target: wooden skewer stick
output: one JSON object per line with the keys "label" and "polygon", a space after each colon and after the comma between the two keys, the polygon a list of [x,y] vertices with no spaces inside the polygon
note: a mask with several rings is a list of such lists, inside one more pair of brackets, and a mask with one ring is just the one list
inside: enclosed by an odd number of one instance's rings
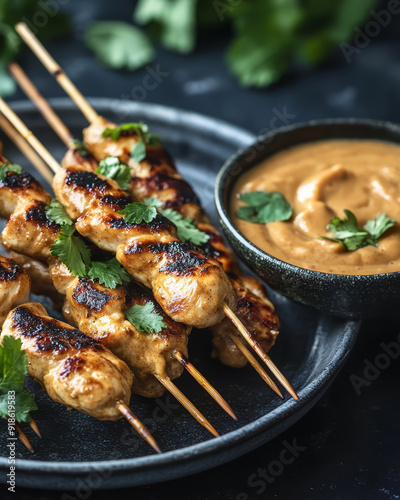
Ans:
{"label": "wooden skewer stick", "polygon": [[34,450],[29,440],[25,434],[17,423],[15,423],[15,429],[16,429],[18,433],[18,437],[28,450],[32,453],[34,453]]}
{"label": "wooden skewer stick", "polygon": [[56,79],[66,92],[74,101],[79,108],[90,123],[96,121],[98,115],[65,73],[35,36],[25,23],[21,22],[14,27],[21,37],[31,49],[47,69]]}
{"label": "wooden skewer stick", "polygon": [[124,402],[118,401],[117,404],[117,408],[126,419],[135,429],[139,434],[157,453],[162,453],[157,443],[154,438],[148,430],[140,420],[136,416]]}
{"label": "wooden skewer stick", "polygon": [[233,419],[237,420],[237,418],[231,407],[218,391],[212,386],[209,382],[186,357],[180,352],[176,350],[173,353],[174,356],[195,379],[210,395],[214,399]]}
{"label": "wooden skewer stick", "polygon": [[224,305],[224,309],[225,313],[249,344],[252,346],[255,351],[285,388],[292,396],[295,400],[299,399],[293,388],[284,376],[279,370],[255,339],[252,338],[249,333],[245,327],[239,319],[227,305]]}
{"label": "wooden skewer stick", "polygon": [[55,159],[44,146],[28,128],[16,114],[7,104],[0,96],[0,111],[8,120],[18,131],[23,138],[30,144],[35,151],[47,164],[55,173],[59,171],[61,167]]}
{"label": "wooden skewer stick", "polygon": [[29,145],[26,141],[12,125],[2,116],[0,116],[0,127],[18,148],[29,160],[37,169],[51,186],[52,180],[52,175],[46,166],[39,157]]}
{"label": "wooden skewer stick", "polygon": [[251,353],[243,344],[234,334],[230,334],[231,339],[242,353],[250,364],[257,372],[261,377],[275,392],[277,394],[283,399],[283,395],[277,386],[265,371],[256,359]]}
{"label": "wooden skewer stick", "polygon": [[165,377],[165,378],[155,374],[155,376],[158,380],[185,408],[196,420],[212,434],[216,437],[220,436],[218,433],[210,423],[196,407],[178,388],[169,378]]}
{"label": "wooden skewer stick", "polygon": [[[61,168],[57,161],[54,158],[5,102],[1,97],[0,99],[0,110],[6,117],[44,160],[55,173]],[[298,397],[290,384],[258,343],[252,338],[250,334],[239,319],[226,303],[223,307],[226,315],[238,329],[245,339],[266,364],[290,394],[298,401]],[[48,54],[48,57],[56,64],[55,62],[29,29],[24,23],[19,23],[16,28],[21,35],[31,48],[32,39],[37,50],[34,50],[36,54]],[[80,99],[74,99],[79,108],[84,112],[80,105],[81,99],[85,100],[79,92]],[[43,62],[41,57],[38,58]],[[94,109],[90,107],[94,113]]]}
{"label": "wooden skewer stick", "polygon": [[9,70],[15,80],[17,81],[21,88],[30,100],[35,103],[40,112],[52,128],[66,145],[70,146],[73,140],[73,137],[71,133],[60,118],[54,111],[43,96],[40,93],[35,85],[31,81],[21,67],[17,63],[13,62],[9,64]]}
{"label": "wooden skewer stick", "polygon": [[39,438],[42,438],[42,436],[36,423],[34,419],[32,417],[31,420],[29,423],[29,425]]}

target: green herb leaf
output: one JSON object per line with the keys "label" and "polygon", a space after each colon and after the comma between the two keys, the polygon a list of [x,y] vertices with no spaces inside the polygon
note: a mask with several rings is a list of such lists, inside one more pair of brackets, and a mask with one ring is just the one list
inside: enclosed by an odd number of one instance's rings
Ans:
{"label": "green herb leaf", "polygon": [[350,210],[344,209],[346,218],[342,219],[337,217],[331,220],[328,229],[334,233],[336,237],[323,237],[321,238],[341,244],[349,251],[354,251],[369,245],[378,246],[378,239],[385,232],[396,224],[396,221],[390,219],[384,214],[380,214],[374,219],[368,221],[363,228],[359,228],[357,218]]}
{"label": "green herb leaf", "polygon": [[108,288],[114,289],[117,285],[121,285],[125,281],[130,281],[130,276],[120,263],[119,263],[115,257],[105,262],[92,262],[91,268],[89,269],[88,276],[93,280],[97,279],[100,284]]}
{"label": "green herb leaf", "polygon": [[160,199],[152,197],[148,198],[144,198],[143,201],[146,205],[153,206],[157,208],[160,208],[163,204],[163,203]]}
{"label": "green herb leaf", "polygon": [[137,144],[136,144],[131,153],[131,157],[137,162],[139,162],[146,158],[146,146],[143,140],[141,138]]}
{"label": "green herb leaf", "polygon": [[189,241],[193,243],[194,245],[199,246],[206,243],[209,239],[209,235],[204,232],[199,230],[195,225],[192,218],[184,218],[181,214],[174,210],[169,208],[160,210],[160,213],[174,223],[177,227],[177,234],[179,239],[184,242]]}
{"label": "green herb leaf", "polygon": [[61,226],[65,225],[70,226],[74,224],[72,220],[69,217],[63,205],[56,199],[52,199],[49,205],[45,209],[47,217]]}
{"label": "green herb leaf", "polygon": [[[34,395],[30,394],[27,390],[23,390],[15,393],[15,399],[11,400],[8,394],[0,395],[0,416],[4,418],[8,417],[9,413],[15,413],[14,419],[18,422],[30,422],[32,419],[30,412],[38,409],[34,399]],[[14,407],[12,411],[9,410],[9,403],[12,401]]]}
{"label": "green herb leaf", "polygon": [[125,311],[125,315],[129,322],[133,324],[137,330],[149,333],[157,333],[161,332],[163,328],[167,328],[167,325],[164,321],[162,316],[154,312],[155,308],[153,302],[148,302],[144,305],[135,305],[129,309]]}
{"label": "green herb leaf", "polygon": [[289,220],[293,212],[291,205],[289,204],[281,193],[261,191],[254,191],[240,194],[240,199],[249,206],[240,207],[236,213],[236,216],[244,220],[255,223],[264,224],[271,222]]}
{"label": "green herb leaf", "polygon": [[75,230],[74,226],[64,225],[60,234],[55,242],[51,247],[51,254],[58,257],[66,266],[73,275],[76,276],[83,277],[87,275],[91,264],[91,254],[90,250],[84,241],[78,236],[74,234]]}
{"label": "green herb leaf", "polygon": [[21,165],[11,164],[7,161],[1,165],[0,168],[0,181],[4,181],[6,177],[8,172],[13,172],[17,174],[21,174],[22,173],[22,169]]}
{"label": "green herb leaf", "polygon": [[115,180],[123,190],[127,190],[129,186],[129,182],[131,178],[130,167],[120,163],[119,159],[117,157],[109,156],[100,162],[99,165],[95,172]]}
{"label": "green herb leaf", "polygon": [[5,336],[0,347],[0,391],[5,393],[10,390],[21,391],[24,385],[24,379],[28,372],[27,359],[25,352],[21,348],[22,343],[20,339],[16,339],[11,336]]}
{"label": "green herb leaf", "polygon": [[155,52],[146,34],[137,28],[125,22],[113,21],[92,22],[88,28],[85,35],[85,41],[88,47],[93,50],[97,58],[105,65],[115,69],[122,69],[135,70],[151,62],[154,58]]}
{"label": "green herb leaf", "polygon": [[127,205],[124,209],[119,211],[120,214],[125,216],[126,221],[131,224],[139,224],[143,222],[150,223],[157,215],[157,211],[154,206],[150,206],[144,203],[140,202],[134,202]]}
{"label": "green herb leaf", "polygon": [[89,152],[84,143],[84,142],[74,139],[71,142],[73,146],[80,154],[82,157],[88,156]]}
{"label": "green herb leaf", "polygon": [[146,145],[153,146],[157,146],[161,144],[161,140],[159,136],[149,131],[148,127],[145,123],[140,122],[136,123],[129,123],[123,124],[119,127],[109,128],[107,127],[103,132],[101,136],[105,138],[109,137],[114,141],[118,140],[123,132],[128,132],[132,131],[136,133],[139,137]]}

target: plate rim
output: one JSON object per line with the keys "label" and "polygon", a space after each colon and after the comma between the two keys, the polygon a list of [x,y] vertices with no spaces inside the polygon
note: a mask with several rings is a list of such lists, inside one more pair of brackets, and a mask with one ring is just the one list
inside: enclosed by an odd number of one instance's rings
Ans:
{"label": "plate rim", "polygon": [[[106,468],[114,472],[122,472],[126,471],[139,472],[168,464],[173,459],[175,465],[191,458],[199,459],[213,452],[227,450],[232,444],[237,445],[277,424],[281,419],[286,420],[300,412],[310,402],[331,383],[343,366],[355,342],[362,321],[356,318],[350,319],[340,318],[344,326],[338,348],[329,365],[327,365],[317,378],[299,392],[300,400],[288,399],[275,409],[254,421],[217,438],[211,438],[203,442],[165,452],[161,454],[109,460],[72,462],[68,461],[59,461],[55,462],[40,460],[16,459],[15,465],[20,472],[39,473],[53,472],[68,477],[73,475],[78,476]],[[217,138],[238,142],[238,149],[254,141],[255,135],[244,129],[221,120],[194,112],[158,104],[95,97],[87,99],[97,110],[107,112],[116,101],[123,103],[128,113],[146,113],[147,117],[162,118],[169,123],[185,122],[185,126],[213,134]],[[70,99],[62,97],[49,99],[50,104],[58,111],[70,111],[74,106]],[[35,106],[28,100],[17,100],[9,103],[16,112],[37,112]],[[8,467],[7,457],[0,457],[0,471]]]}

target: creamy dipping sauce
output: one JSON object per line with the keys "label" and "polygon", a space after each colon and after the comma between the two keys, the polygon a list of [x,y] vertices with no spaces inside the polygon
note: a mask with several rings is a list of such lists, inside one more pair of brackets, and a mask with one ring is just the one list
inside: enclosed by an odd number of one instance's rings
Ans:
{"label": "creamy dipping sauce", "polygon": [[[329,140],[297,146],[274,155],[241,176],[234,188],[231,200],[231,213],[233,221],[244,236],[262,250],[284,261],[300,267],[335,274],[364,275],[400,271],[400,146],[382,141],[360,140]],[[398,222],[378,239],[378,247],[368,246],[350,252],[341,244],[318,238],[322,236],[335,236],[326,229],[333,217],[345,218],[344,209],[352,211],[358,219],[359,228],[382,212]],[[263,191],[282,193],[293,208],[293,215],[289,221],[260,224],[245,221],[235,216],[237,209],[245,204],[238,198],[240,192]]]}

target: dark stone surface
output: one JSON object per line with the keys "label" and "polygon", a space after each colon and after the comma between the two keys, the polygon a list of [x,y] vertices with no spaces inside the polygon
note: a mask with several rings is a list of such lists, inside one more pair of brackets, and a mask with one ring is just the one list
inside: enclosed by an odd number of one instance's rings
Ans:
{"label": "dark stone surface", "polygon": [[[367,362],[373,363],[382,350],[381,343],[395,342],[400,330],[399,322],[380,319],[364,324],[356,345],[344,370],[328,393],[312,411],[288,431],[265,446],[234,462],[195,476],[170,483],[115,492],[120,500],[136,498],[143,499],[184,498],[189,500],[267,498],[306,500],[337,499],[387,500],[400,498],[400,472],[398,418],[400,407],[399,399],[400,360],[393,360],[388,368],[373,373],[372,368],[366,375],[375,379],[365,383],[358,397],[353,384],[355,375],[362,377]],[[397,121],[400,109],[400,61],[399,38],[400,19],[396,16],[387,28],[347,65],[341,52],[328,64],[316,70],[293,73],[277,85],[267,90],[241,90],[229,74],[223,62],[223,52],[228,42],[225,38],[205,40],[190,59],[158,50],[158,59],[162,70],[169,73],[158,87],[147,94],[144,100],[196,111],[223,119],[257,133],[271,127],[274,116],[285,111],[290,114],[289,123],[316,118],[341,117],[358,117]],[[71,0],[68,5],[76,24],[73,38],[49,44],[49,48],[86,95],[127,98],[136,87],[141,86],[146,70],[133,74],[111,72],[99,66],[82,45],[82,29],[91,18],[131,19],[132,4],[128,2],[104,2]],[[283,448],[283,440],[291,443],[293,439],[306,448],[292,464],[285,465],[281,473],[270,483],[260,479],[256,484],[253,475],[278,458]],[[25,68],[47,96],[62,96],[62,92],[30,54],[26,53],[22,60]],[[64,497],[59,493],[23,491],[11,497],[17,499],[47,500],[51,498],[90,498],[85,491]],[[108,499],[111,492],[95,493],[91,498]]]}

